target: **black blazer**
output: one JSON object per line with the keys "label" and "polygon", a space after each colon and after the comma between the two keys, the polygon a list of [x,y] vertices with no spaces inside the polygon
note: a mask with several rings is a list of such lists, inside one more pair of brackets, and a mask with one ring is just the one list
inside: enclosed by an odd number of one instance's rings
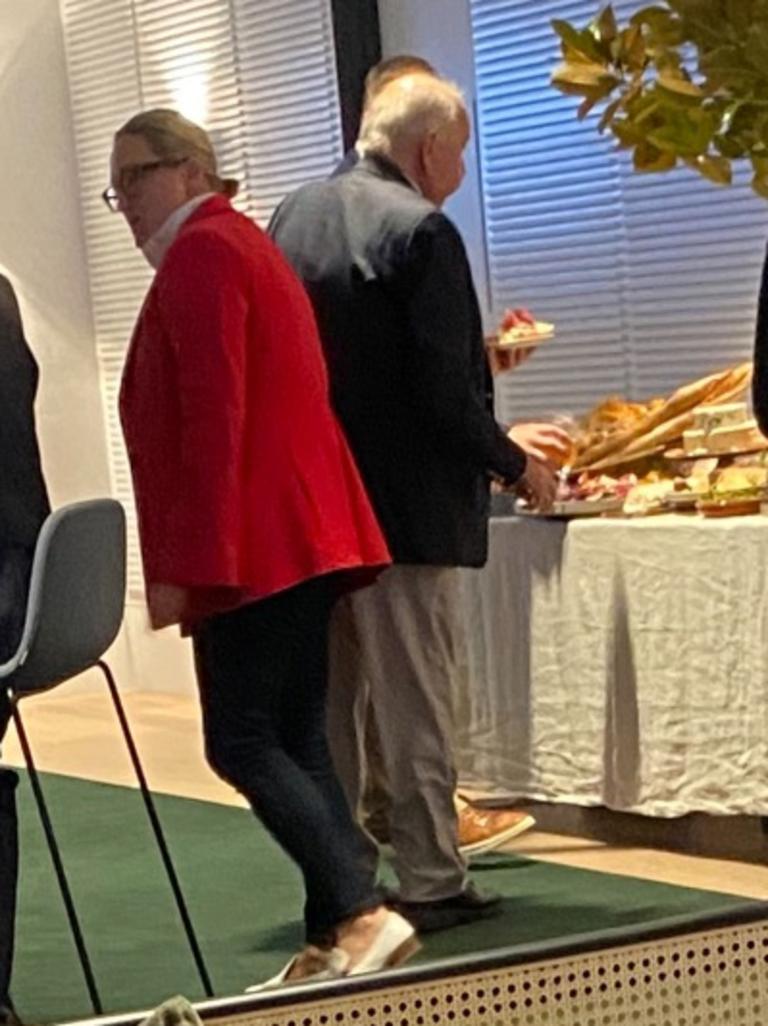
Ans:
{"label": "black blazer", "polygon": [[48,496],[43,478],[35,428],[34,405],[38,380],[37,364],[25,340],[17,301],[9,281],[0,274],[0,659],[4,659],[13,653],[22,624],[31,559],[39,530],[49,511]]}
{"label": "black blazer", "polygon": [[768,253],[763,268],[759,299],[754,354],[753,395],[753,407],[755,416],[762,432],[768,435]]}
{"label": "black blazer", "polygon": [[397,563],[480,566],[486,561],[490,474],[512,483],[524,472],[525,456],[494,420],[492,383],[485,355],[480,314],[464,245],[454,225],[408,183],[396,167],[381,159],[365,158],[346,173],[303,187],[287,198],[276,212],[269,229],[303,281],[313,302],[330,372],[332,398]]}

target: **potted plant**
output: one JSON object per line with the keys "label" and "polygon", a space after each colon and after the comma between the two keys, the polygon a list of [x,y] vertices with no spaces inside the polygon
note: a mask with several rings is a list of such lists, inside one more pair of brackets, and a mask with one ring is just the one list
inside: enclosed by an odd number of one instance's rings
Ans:
{"label": "potted plant", "polygon": [[551,83],[562,92],[583,97],[578,113],[582,119],[597,105],[603,105],[599,130],[612,132],[620,147],[633,150],[634,169],[644,172],[669,171],[682,162],[721,186],[732,182],[733,161],[750,161],[753,190],[768,199],[768,0],[667,0],[637,10],[626,25],[620,25],[610,3],[583,29],[558,19],[551,24],[560,37],[564,61],[554,72]]}

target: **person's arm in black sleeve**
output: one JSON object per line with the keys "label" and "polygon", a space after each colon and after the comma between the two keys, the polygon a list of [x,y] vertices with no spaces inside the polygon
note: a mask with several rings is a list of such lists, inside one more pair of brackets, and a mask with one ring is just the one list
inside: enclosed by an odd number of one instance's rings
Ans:
{"label": "person's arm in black sleeve", "polygon": [[526,456],[523,450],[509,439],[486,405],[482,388],[477,383],[482,379],[484,351],[472,336],[478,332],[469,267],[463,243],[456,229],[444,215],[436,213],[427,217],[418,225],[409,241],[403,270],[409,328],[408,350],[405,356],[408,371],[407,383],[414,406],[421,414],[425,430],[433,434],[436,444],[457,455],[461,454],[480,468],[497,475],[510,485],[519,480],[526,470]]}
{"label": "person's arm in black sleeve", "polygon": [[768,434],[768,252],[763,267],[759,300],[754,352],[754,371],[752,388],[753,396],[753,410],[760,428],[764,434]]}
{"label": "person's arm in black sleeve", "polygon": [[38,375],[36,363],[24,337],[18,303],[9,281],[0,275],[0,409],[2,413],[0,420],[0,543],[33,547],[40,527],[49,509],[47,495],[40,467],[40,457],[35,428],[34,406]]}

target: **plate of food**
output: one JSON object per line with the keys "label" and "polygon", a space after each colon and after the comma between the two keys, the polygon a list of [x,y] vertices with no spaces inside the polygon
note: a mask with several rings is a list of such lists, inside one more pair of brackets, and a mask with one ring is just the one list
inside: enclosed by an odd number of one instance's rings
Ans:
{"label": "plate of food", "polygon": [[524,515],[532,516],[560,518],[591,517],[621,512],[627,493],[638,483],[635,475],[626,475],[621,478],[615,478],[605,475],[593,476],[583,473],[574,478],[564,474],[559,483],[555,501],[551,509],[545,513],[527,507],[523,499],[517,503],[517,511]]}
{"label": "plate of food", "polygon": [[674,482],[670,479],[659,478],[657,474],[651,474],[648,478],[640,481],[630,489],[625,498],[623,506],[624,514],[631,517],[645,516],[656,513],[666,512],[665,500],[674,488]]}
{"label": "plate of food", "polygon": [[616,513],[622,510],[624,499],[619,496],[612,496],[603,498],[585,499],[556,500],[550,510],[545,513],[529,508],[522,499],[517,503],[516,511],[519,515],[545,518],[569,518],[598,516],[609,513]]}
{"label": "plate of food", "polygon": [[729,496],[723,495],[715,499],[710,496],[700,499],[696,504],[696,510],[704,516],[711,518],[758,514],[761,510],[762,497],[758,495],[734,494]]}
{"label": "plate of food", "polygon": [[526,349],[535,347],[553,338],[555,333],[553,324],[536,320],[531,313],[524,308],[506,309],[497,333],[486,340],[488,346],[502,350],[514,348]]}
{"label": "plate of food", "polygon": [[711,490],[717,464],[717,460],[710,465],[697,464],[690,475],[677,477],[673,480],[672,489],[664,498],[664,506],[670,510],[678,510],[695,509],[698,502],[704,500]]}
{"label": "plate of food", "polygon": [[703,515],[709,517],[720,517],[755,514],[760,512],[761,504],[765,498],[768,485],[768,470],[764,467],[748,467],[732,466],[723,469],[717,474],[709,491],[698,500],[695,508]]}

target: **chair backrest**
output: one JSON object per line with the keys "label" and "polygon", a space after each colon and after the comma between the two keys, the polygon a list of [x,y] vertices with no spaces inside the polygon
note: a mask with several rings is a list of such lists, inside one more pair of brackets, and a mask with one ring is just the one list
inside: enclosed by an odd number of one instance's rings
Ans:
{"label": "chair backrest", "polygon": [[126,545],[125,514],[120,503],[110,499],[99,499],[67,505],[50,514],[43,525],[35,549],[24,629],[17,653],[7,665],[2,683],[10,686],[18,693],[46,690],[92,666],[104,653],[116,636],[123,617],[126,576]]}

